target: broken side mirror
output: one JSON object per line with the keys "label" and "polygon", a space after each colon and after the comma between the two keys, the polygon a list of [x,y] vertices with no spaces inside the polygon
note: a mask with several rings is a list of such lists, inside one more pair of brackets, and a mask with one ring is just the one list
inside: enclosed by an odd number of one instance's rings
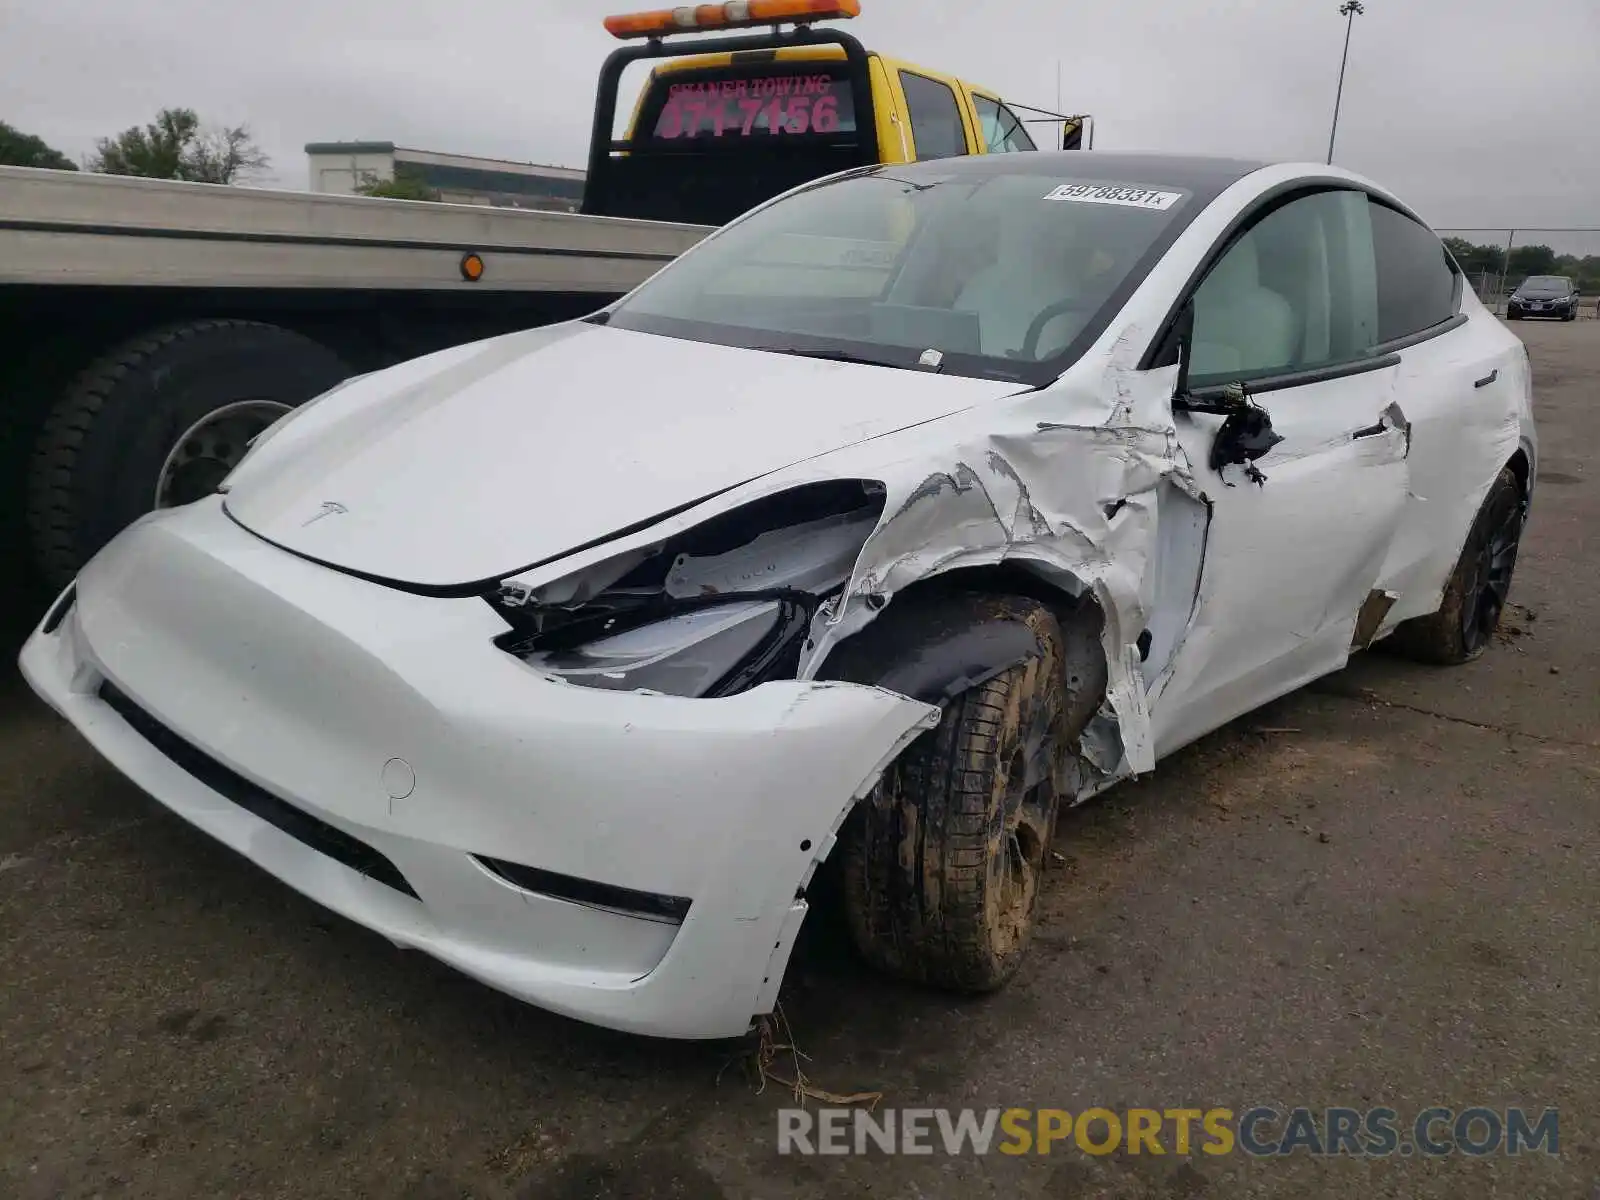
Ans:
{"label": "broken side mirror", "polygon": [[1231,465],[1244,466],[1246,478],[1260,487],[1266,482],[1266,477],[1254,463],[1285,439],[1273,429],[1270,414],[1252,400],[1242,383],[1234,383],[1226,389],[1224,401],[1231,409],[1213,441],[1209,461],[1210,468],[1223,477],[1224,486],[1235,486],[1226,479],[1225,468]]}
{"label": "broken side mirror", "polygon": [[1223,480],[1224,486],[1235,486],[1226,477],[1225,469],[1230,466],[1244,466],[1246,478],[1262,487],[1267,478],[1255,465],[1256,460],[1264,456],[1284,440],[1273,428],[1269,412],[1255,403],[1242,381],[1228,385],[1216,400],[1197,398],[1190,389],[1190,375],[1195,322],[1193,299],[1183,306],[1172,327],[1171,338],[1178,369],[1173,398],[1174,411],[1201,412],[1226,417],[1212,441],[1208,464]]}

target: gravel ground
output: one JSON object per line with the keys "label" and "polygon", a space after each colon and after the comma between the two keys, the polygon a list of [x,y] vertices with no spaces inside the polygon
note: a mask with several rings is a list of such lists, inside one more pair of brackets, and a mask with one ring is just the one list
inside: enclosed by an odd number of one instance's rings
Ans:
{"label": "gravel ground", "polygon": [[1389,1106],[1408,1118],[1428,1105],[1560,1108],[1560,1155],[1357,1158],[1091,1155],[1060,1145],[1050,1156],[780,1157],[774,1147],[784,1088],[756,1085],[748,1046],[656,1043],[605,1033],[527,1009],[327,914],[168,815],[106,768],[10,674],[0,691],[0,1196],[693,1198],[884,1197],[1566,1197],[1600,1197],[1600,867],[1600,545],[1600,469],[1600,323],[1516,325],[1534,353],[1545,461],[1509,617],[1491,653],[1460,671],[1425,669],[1377,654],[1194,745],[1149,780],[1120,788],[1062,820],[1038,952],[1012,987],[988,1001],[960,1002],[883,983],[856,966],[824,928],[809,936],[791,971],[782,1004],[813,1081],[836,1092],[882,1091],[886,1107],[1204,1108]]}

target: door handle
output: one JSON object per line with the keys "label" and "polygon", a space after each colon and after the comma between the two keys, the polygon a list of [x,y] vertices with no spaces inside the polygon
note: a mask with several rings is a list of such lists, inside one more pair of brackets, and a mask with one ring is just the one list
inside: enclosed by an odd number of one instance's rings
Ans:
{"label": "door handle", "polygon": [[1475,382],[1474,387],[1480,389],[1488,386],[1494,383],[1498,377],[1498,369],[1495,369],[1487,376]]}
{"label": "door handle", "polygon": [[1351,435],[1352,440],[1380,436],[1389,430],[1390,427],[1381,421],[1374,425],[1354,431]]}

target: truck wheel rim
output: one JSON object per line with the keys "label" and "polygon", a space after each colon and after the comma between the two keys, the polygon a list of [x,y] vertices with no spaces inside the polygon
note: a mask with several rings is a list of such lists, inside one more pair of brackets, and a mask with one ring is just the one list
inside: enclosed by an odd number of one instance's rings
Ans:
{"label": "truck wheel rim", "polygon": [[294,407],[277,401],[247,400],[228,404],[209,413],[193,424],[175,441],[164,462],[157,481],[154,507],[159,509],[191,503],[213,493],[244,456],[251,441]]}

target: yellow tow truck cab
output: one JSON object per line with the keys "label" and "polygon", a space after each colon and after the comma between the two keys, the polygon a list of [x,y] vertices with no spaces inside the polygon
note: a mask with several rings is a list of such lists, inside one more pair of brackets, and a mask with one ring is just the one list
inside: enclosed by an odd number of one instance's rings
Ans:
{"label": "yellow tow truck cab", "polygon": [[[1025,123],[997,93],[953,76],[867,50],[853,36],[814,22],[858,16],[860,0],[737,0],[607,18],[606,27],[616,37],[636,43],[612,53],[601,72],[583,209],[584,213],[718,225],[794,186],[852,167],[978,154],[1036,150]],[[627,66],[643,59],[658,59],[641,91],[623,139],[613,140],[620,75]],[[753,35],[666,43],[671,34],[747,28],[770,24],[770,31]],[[1081,145],[1083,119],[1051,115],[1064,123],[1063,148]]]}

